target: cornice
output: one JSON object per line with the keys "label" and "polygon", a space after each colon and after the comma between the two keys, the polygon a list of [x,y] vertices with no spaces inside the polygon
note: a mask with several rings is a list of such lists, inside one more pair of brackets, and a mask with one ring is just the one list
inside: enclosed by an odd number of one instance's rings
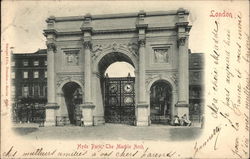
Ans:
{"label": "cornice", "polygon": [[[133,12],[135,13],[129,13],[113,14],[95,15],[91,15],[91,19],[93,20],[108,19],[127,18],[133,18],[138,17],[138,12]],[[146,17],[157,16],[165,16],[178,15],[178,11],[177,10],[173,10],[171,11],[160,11],[148,12],[144,12],[146,13]],[[86,16],[71,16],[67,17],[55,17],[52,19],[56,22],[71,21],[82,21],[84,20]],[[190,11],[184,10],[181,12],[185,15],[188,15]]]}
{"label": "cornice", "polygon": [[[133,32],[137,32],[137,29],[135,28],[129,28],[125,29],[114,29],[98,30],[92,29],[92,35],[97,34],[115,33],[124,33]],[[54,28],[52,32],[52,30],[44,30],[44,31],[46,35],[50,33],[54,33],[56,36],[71,35],[82,35],[82,31],[56,31]],[[149,27],[148,26],[147,31],[157,31],[172,30],[176,30],[176,26],[170,26],[166,27]]]}
{"label": "cornice", "polygon": [[43,33],[46,38],[48,34],[52,34],[56,36],[57,34],[58,36],[58,31],[55,29],[47,29],[43,30],[45,32]]}

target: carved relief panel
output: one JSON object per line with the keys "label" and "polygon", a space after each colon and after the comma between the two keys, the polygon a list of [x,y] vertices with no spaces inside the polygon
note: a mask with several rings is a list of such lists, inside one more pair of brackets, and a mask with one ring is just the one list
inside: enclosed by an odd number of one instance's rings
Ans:
{"label": "carved relief panel", "polygon": [[154,48],[154,63],[169,63],[169,54],[168,49],[170,48]]}
{"label": "carved relief panel", "polygon": [[158,69],[160,70],[168,68],[168,69],[172,69],[173,59],[173,49],[171,44],[151,44],[151,48],[149,51],[149,58],[150,68],[153,69]]}
{"label": "carved relief panel", "polygon": [[78,66],[79,64],[79,50],[66,50],[62,51],[64,52],[64,58],[65,56],[64,60],[64,64],[67,66]]}

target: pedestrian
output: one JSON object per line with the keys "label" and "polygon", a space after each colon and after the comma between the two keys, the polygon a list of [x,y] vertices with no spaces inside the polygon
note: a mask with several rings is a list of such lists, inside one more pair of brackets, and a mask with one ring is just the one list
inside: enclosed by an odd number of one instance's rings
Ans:
{"label": "pedestrian", "polygon": [[83,127],[84,125],[84,120],[82,116],[81,121],[81,125],[79,126]]}
{"label": "pedestrian", "polygon": [[178,116],[176,114],[174,117],[174,126],[180,126],[180,121]]}
{"label": "pedestrian", "polygon": [[191,121],[188,119],[186,114],[185,113],[182,117],[183,125],[186,126],[191,126]]}

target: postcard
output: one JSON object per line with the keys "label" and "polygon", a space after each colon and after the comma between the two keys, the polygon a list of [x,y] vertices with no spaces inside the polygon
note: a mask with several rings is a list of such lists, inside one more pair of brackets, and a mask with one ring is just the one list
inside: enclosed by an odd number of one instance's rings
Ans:
{"label": "postcard", "polygon": [[249,158],[249,72],[250,50],[249,21],[249,1],[243,1],[65,1],[6,1],[1,2],[1,152],[1,158],[122,158],[126,159],[185,158]]}

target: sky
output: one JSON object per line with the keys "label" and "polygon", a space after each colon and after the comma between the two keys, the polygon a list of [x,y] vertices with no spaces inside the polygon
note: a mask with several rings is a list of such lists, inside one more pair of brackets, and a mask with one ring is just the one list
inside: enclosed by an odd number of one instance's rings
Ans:
{"label": "sky", "polygon": [[139,1],[96,1],[92,2],[86,1],[75,1],[71,2],[65,1],[23,1],[19,2],[15,1],[3,1],[2,4],[3,7],[2,12],[3,21],[2,24],[2,35],[4,35],[2,40],[9,43],[10,46],[14,47],[14,52],[20,53],[25,52],[27,53],[37,51],[35,50],[46,48],[45,43],[45,38],[43,35],[43,31],[46,27],[45,19],[51,15],[58,16],[76,16],[85,15],[86,13],[97,14],[125,13],[134,12],[139,12],[140,10],[149,11],[159,11],[176,10],[181,7],[190,10],[190,24],[193,25],[190,34],[190,41],[189,45],[191,50],[194,52],[202,52],[204,51],[202,42],[204,38],[202,34],[205,28],[205,24],[203,16],[209,13],[204,11],[208,8],[204,7],[205,3],[195,2],[189,3],[166,1],[156,1],[158,2],[146,1],[143,2]]}

